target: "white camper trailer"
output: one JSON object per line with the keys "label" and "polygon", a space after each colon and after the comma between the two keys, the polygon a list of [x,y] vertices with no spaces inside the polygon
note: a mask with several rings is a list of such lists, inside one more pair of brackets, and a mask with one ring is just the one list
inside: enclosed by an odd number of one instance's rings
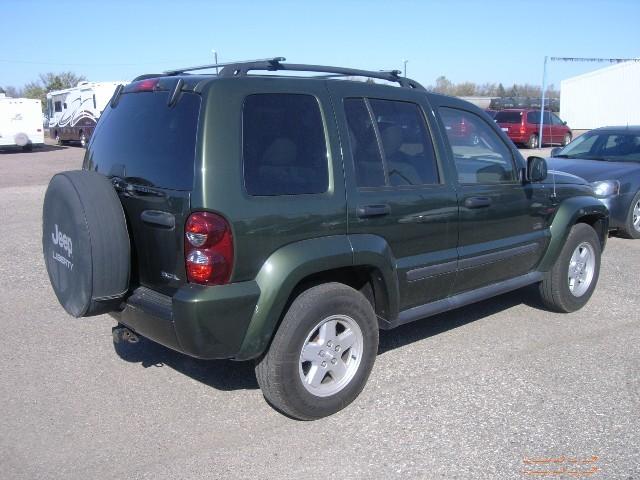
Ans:
{"label": "white camper trailer", "polygon": [[47,114],[50,136],[60,144],[72,141],[80,142],[82,146],[86,145],[102,112],[111,98],[117,86],[128,82],[85,82],[79,82],[76,87],[63,90],[53,91],[47,94]]}
{"label": "white camper trailer", "polygon": [[44,144],[44,132],[43,127],[41,101],[36,99],[18,98],[8,98],[1,89],[0,92],[0,148],[5,147],[21,147],[25,150],[29,150],[35,145],[40,145]]}

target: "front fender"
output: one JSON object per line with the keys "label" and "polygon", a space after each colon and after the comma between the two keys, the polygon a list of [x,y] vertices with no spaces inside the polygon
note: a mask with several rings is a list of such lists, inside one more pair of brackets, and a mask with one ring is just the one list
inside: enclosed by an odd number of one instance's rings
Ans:
{"label": "front fender", "polygon": [[608,225],[608,217],[609,213],[607,207],[600,201],[594,197],[586,196],[579,196],[566,199],[560,205],[550,226],[551,238],[548,248],[539,265],[538,270],[542,272],[547,272],[553,267],[565,243],[571,228],[582,218],[599,219],[604,221],[603,232],[598,232],[602,241],[606,240]]}

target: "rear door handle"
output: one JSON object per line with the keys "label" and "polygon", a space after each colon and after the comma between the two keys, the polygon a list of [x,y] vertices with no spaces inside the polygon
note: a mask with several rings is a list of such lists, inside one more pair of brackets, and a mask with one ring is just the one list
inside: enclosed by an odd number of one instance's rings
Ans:
{"label": "rear door handle", "polygon": [[362,206],[357,207],[356,212],[357,216],[361,218],[380,216],[384,216],[389,214],[391,210],[389,204],[376,204],[372,205],[368,205]]}
{"label": "rear door handle", "polygon": [[491,198],[487,197],[468,197],[464,203],[465,207],[472,209],[476,208],[480,208],[489,207],[492,202]]}

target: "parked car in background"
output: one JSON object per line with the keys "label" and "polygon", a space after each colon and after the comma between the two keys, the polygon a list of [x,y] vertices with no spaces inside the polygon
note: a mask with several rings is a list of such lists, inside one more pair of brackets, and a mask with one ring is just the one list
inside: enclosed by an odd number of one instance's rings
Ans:
{"label": "parked car in background", "polygon": [[476,131],[474,123],[469,121],[466,115],[462,114],[457,116],[450,116],[442,119],[448,136],[454,139],[459,143],[465,143],[469,145],[478,145],[480,138]]}
{"label": "parked car in background", "polygon": [[483,110],[492,118],[496,117],[495,116],[498,112],[496,110],[488,109]]}
{"label": "parked car in background", "polygon": [[[529,109],[507,109],[496,113],[494,119],[514,143],[524,145],[529,148],[538,148],[540,145],[539,137],[540,123],[540,111]],[[567,145],[572,139],[572,133],[569,127],[558,116],[553,113],[548,111],[544,111],[543,120],[543,144],[554,144]]]}
{"label": "parked car in background", "polygon": [[606,127],[593,130],[582,135],[565,147],[551,150],[552,156],[549,160],[549,168],[579,176],[591,182],[596,195],[606,204],[610,211],[610,228],[614,229],[623,237],[640,239],[640,126],[632,127]]}
{"label": "parked car in background", "polygon": [[18,98],[14,98],[6,97],[5,93],[0,93],[0,148],[5,147],[20,147],[26,151],[31,150],[34,145],[44,145],[44,133],[42,119],[42,114],[41,101],[36,99]]}

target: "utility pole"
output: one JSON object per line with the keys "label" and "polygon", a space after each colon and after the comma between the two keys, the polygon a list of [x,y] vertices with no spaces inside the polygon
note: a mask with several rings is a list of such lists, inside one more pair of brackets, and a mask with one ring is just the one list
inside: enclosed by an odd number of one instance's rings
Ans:
{"label": "utility pole", "polygon": [[403,59],[404,69],[404,76],[406,79],[407,71],[407,65],[408,61],[406,58],[404,61]]}

